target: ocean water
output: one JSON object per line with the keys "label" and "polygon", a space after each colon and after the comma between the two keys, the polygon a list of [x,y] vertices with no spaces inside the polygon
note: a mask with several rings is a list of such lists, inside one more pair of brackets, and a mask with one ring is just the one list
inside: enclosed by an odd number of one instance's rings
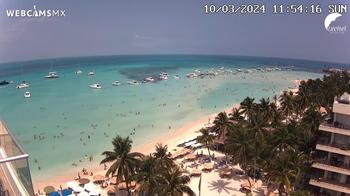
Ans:
{"label": "ocean water", "polygon": [[[127,56],[93,57],[46,60],[5,64],[0,65],[0,80],[9,80],[15,83],[4,87],[0,87],[0,116],[5,122],[30,156],[30,166],[34,182],[53,178],[75,168],[72,164],[75,163],[80,168],[89,163],[89,157],[93,157],[93,162],[100,162],[102,151],[111,149],[111,139],[117,134],[126,136],[135,131],[131,137],[136,145],[144,144],[156,137],[171,132],[192,121],[222,110],[233,104],[238,103],[247,96],[255,97],[258,101],[261,97],[270,97],[293,85],[292,80],[321,77],[321,69],[326,66],[332,66],[336,64],[297,60],[249,57],[215,56],[193,56],[169,55],[167,56]],[[128,85],[127,81],[134,79],[139,80],[149,76],[155,77],[164,70],[170,74],[169,80],[137,85]],[[186,78],[186,74],[195,70],[206,71],[212,68],[218,70],[222,67],[227,71],[212,78]],[[61,78],[49,80],[42,78],[50,71],[57,71]],[[15,85],[24,79],[30,83],[29,89],[16,89]],[[278,67],[282,69],[269,72],[256,71],[256,67]],[[87,86],[97,82],[102,83],[102,90],[91,89]],[[25,99],[22,94],[27,90],[31,92],[33,98]],[[238,68],[243,70],[250,69],[252,73],[236,72]],[[115,80],[122,82],[120,86],[110,85]],[[87,76],[87,71],[95,71],[96,76]],[[74,74],[77,69],[81,69],[84,73],[79,75]],[[181,79],[174,79],[173,75],[179,75]]]}

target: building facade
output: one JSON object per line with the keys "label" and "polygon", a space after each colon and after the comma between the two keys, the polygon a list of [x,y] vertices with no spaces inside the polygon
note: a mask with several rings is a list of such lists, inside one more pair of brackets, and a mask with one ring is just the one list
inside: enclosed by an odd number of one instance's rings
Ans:
{"label": "building facade", "polygon": [[25,153],[23,149],[16,140],[6,126],[4,122],[0,120],[0,196],[33,196],[34,194],[32,181],[28,162],[29,154]]}
{"label": "building facade", "polygon": [[320,194],[325,195],[346,196],[350,196],[350,98],[349,94],[345,94],[340,98],[334,100],[333,109],[334,116],[332,121],[322,123],[319,128],[320,134],[316,148],[317,152],[317,156],[312,166],[314,168],[320,172],[316,172],[317,177],[312,178],[309,183],[310,184],[320,188]]}

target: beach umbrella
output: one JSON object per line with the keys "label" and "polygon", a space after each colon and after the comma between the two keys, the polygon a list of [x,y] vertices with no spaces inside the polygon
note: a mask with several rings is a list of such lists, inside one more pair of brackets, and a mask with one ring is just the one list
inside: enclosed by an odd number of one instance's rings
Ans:
{"label": "beach umbrella", "polygon": [[201,171],[197,169],[192,169],[190,173],[191,176],[199,176],[201,173]]}
{"label": "beach umbrella", "polygon": [[48,194],[55,191],[55,188],[52,186],[47,186],[44,188],[44,192]]}
{"label": "beach umbrella", "polygon": [[65,189],[61,191],[62,196],[67,196],[72,194],[72,190],[68,189]]}
{"label": "beach umbrella", "polygon": [[90,182],[90,180],[86,178],[82,178],[78,180],[79,184],[84,185]]}
{"label": "beach umbrella", "polygon": [[105,179],[106,178],[102,175],[96,175],[93,177],[93,181],[96,182],[100,183],[104,181]]}
{"label": "beach umbrella", "polygon": [[52,192],[48,195],[51,196],[60,196],[62,195],[58,192],[54,191],[55,192]]}

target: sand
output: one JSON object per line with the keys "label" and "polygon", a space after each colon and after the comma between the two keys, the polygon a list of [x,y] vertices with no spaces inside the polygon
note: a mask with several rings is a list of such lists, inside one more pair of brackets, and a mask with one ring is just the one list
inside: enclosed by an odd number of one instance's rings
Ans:
{"label": "sand", "polygon": [[[141,145],[133,147],[132,151],[139,152],[144,154],[148,154],[154,152],[154,148],[156,144],[161,143],[168,146],[168,150],[170,151],[175,148],[179,144],[188,140],[193,139],[199,135],[198,130],[204,127],[208,123],[209,119],[214,120],[217,113],[215,113],[206,117],[193,122],[189,123],[169,134],[161,135],[160,137],[152,139],[146,144]],[[84,177],[81,172],[82,168],[77,167],[76,170],[62,176],[56,176],[52,179],[41,182],[34,182],[34,189],[36,193],[40,189],[42,193],[43,188],[49,185],[57,188],[57,189],[61,186],[65,188],[67,182],[74,180],[74,178],[78,176],[78,172],[80,172],[80,176]],[[99,174],[104,175],[105,171],[102,165],[92,164],[86,168],[89,172],[93,172],[94,175]],[[226,109],[225,110],[226,113],[231,113],[232,108],[240,106],[238,104],[234,104],[233,106]]]}

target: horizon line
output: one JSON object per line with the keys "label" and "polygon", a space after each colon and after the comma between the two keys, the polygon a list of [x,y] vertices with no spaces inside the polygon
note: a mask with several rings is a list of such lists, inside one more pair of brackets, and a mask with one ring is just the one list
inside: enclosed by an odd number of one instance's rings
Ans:
{"label": "horizon line", "polygon": [[349,61],[348,63],[342,62],[333,62],[320,60],[310,59],[296,58],[286,57],[266,56],[257,56],[247,55],[219,54],[107,54],[105,55],[94,55],[90,56],[86,55],[78,56],[69,56],[55,57],[47,58],[35,59],[31,59],[16,61],[0,62],[0,67],[3,65],[34,62],[37,61],[52,61],[68,59],[83,58],[94,58],[110,57],[115,56],[113,57],[124,56],[213,56],[238,57],[244,57],[249,58],[247,57],[264,58],[269,58],[285,60],[293,60],[306,61],[324,63],[330,64],[345,65],[350,65]]}

